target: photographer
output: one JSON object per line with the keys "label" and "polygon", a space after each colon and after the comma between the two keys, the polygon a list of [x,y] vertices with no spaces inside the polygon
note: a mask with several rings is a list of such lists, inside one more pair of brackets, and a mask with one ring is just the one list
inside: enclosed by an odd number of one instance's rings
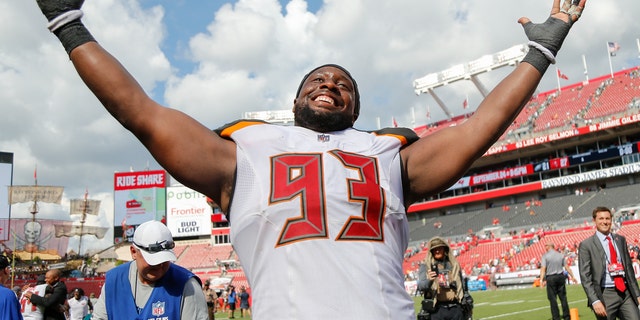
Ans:
{"label": "photographer", "polygon": [[[445,240],[436,236],[428,242],[429,252],[424,262],[420,267],[419,273],[418,290],[423,291],[425,298],[422,305],[422,310],[417,319],[446,320],[444,319],[458,320],[469,319],[470,315],[472,299],[466,292],[466,286],[462,277],[461,268],[456,259],[451,255],[449,255],[450,248]],[[466,304],[463,308],[463,303]]]}

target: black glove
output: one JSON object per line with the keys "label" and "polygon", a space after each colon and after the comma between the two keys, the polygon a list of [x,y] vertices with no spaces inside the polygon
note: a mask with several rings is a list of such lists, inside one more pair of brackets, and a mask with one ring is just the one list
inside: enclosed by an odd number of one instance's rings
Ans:
{"label": "black glove", "polygon": [[48,21],[50,21],[66,12],[73,10],[79,10],[82,6],[85,0],[36,0],[37,3],[43,14],[44,14]]}
{"label": "black glove", "polygon": [[533,41],[541,45],[550,51],[553,55],[555,57],[567,35],[571,27],[571,24],[550,16],[543,24],[535,24],[531,22],[527,23],[523,26],[526,35],[530,41]]}
{"label": "black glove", "polygon": [[[571,28],[574,22],[578,20],[584,8],[580,6],[580,0],[564,0],[562,8],[554,8],[550,17],[543,23],[539,24],[535,24],[530,21],[523,24],[524,31],[529,40],[529,46],[533,48],[528,52],[522,62],[528,62],[542,73],[544,73],[550,64],[555,62],[555,57]],[[560,13],[568,15],[568,23],[562,20],[553,16]]]}
{"label": "black glove", "polygon": [[59,39],[68,54],[74,49],[82,44],[96,41],[80,20],[82,13],[80,10],[84,0],[35,0],[43,13],[50,23],[49,28]]}

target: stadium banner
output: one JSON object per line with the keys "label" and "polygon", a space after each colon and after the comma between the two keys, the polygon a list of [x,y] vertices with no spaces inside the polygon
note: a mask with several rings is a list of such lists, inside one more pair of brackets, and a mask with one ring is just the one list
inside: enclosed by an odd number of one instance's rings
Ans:
{"label": "stadium banner", "polygon": [[13,158],[13,153],[4,152],[0,152],[0,228],[0,241],[5,241],[9,240],[10,220],[10,212],[11,206],[9,202],[9,188],[12,184]]}
{"label": "stadium banner", "polygon": [[566,139],[599,131],[634,124],[640,122],[640,113],[631,115],[605,121],[580,127],[573,128],[536,137],[519,140],[515,142],[498,145],[492,147],[483,155],[486,156],[506,152],[512,151],[536,145],[552,142],[558,140]]}
{"label": "stadium banner", "polygon": [[519,166],[514,167],[482,174],[475,175],[471,177],[471,186],[505,180],[528,175],[535,173],[534,172],[532,163],[527,165]]}
{"label": "stadium banner", "polygon": [[533,164],[526,164],[528,165],[518,166],[511,168],[484,173],[471,176],[467,176],[460,179],[453,185],[446,190],[452,190],[457,189],[490,183],[498,181],[505,180],[529,175],[534,173],[534,168]]}
{"label": "stadium banner", "polygon": [[534,173],[560,169],[582,164],[609,159],[631,154],[638,153],[638,142],[634,142],[618,146],[613,146],[603,149],[589,151],[574,155],[561,157],[543,161],[537,163],[514,167],[471,176],[466,176],[460,179],[447,190],[452,190],[505,180],[529,175]]}
{"label": "stadium banner", "polygon": [[633,163],[630,164],[597,170],[566,176],[544,180],[541,181],[542,189],[546,189],[565,186],[582,183],[584,182],[600,180],[618,176],[622,176],[640,172],[640,163]]}
{"label": "stadium banner", "polygon": [[149,171],[114,173],[114,239],[115,243],[119,243],[123,241],[127,241],[128,236],[124,236],[124,230],[131,234],[135,227],[146,221],[154,220],[161,221],[165,219],[166,211],[166,187],[168,184],[168,176],[165,170],[153,170]]}
{"label": "stadium banner", "polygon": [[55,236],[55,225],[71,224],[71,221],[51,220],[40,219],[36,220],[28,219],[11,219],[11,220],[12,225],[11,232],[12,240],[4,243],[4,245],[12,248],[22,259],[26,258],[37,257],[43,260],[54,260],[59,259],[66,254],[68,246],[68,238],[59,238]]}
{"label": "stadium banner", "polygon": [[551,170],[555,170],[563,168],[566,168],[570,166],[569,159],[569,157],[565,156],[563,157],[557,158],[553,158],[547,161],[545,160],[546,161],[539,162],[534,165],[534,172],[541,172]]}
{"label": "stadium banner", "polygon": [[198,192],[183,186],[171,186],[167,188],[167,217],[166,222],[167,226],[175,238],[206,235],[207,236],[211,234],[211,217],[212,211],[211,207],[207,202],[207,197]]}
{"label": "stadium banner", "polygon": [[56,186],[24,185],[26,186],[9,186],[9,200],[10,204],[14,204],[35,201],[48,203],[61,204],[62,194],[63,196],[64,187]]}
{"label": "stadium banner", "polygon": [[414,204],[408,207],[407,213],[410,213],[437,208],[462,204],[467,203],[482,201],[493,198],[503,197],[515,194],[534,192],[542,189],[540,181],[533,182],[496,189],[471,193],[454,197],[448,197]]}
{"label": "stadium banner", "polygon": [[569,161],[570,166],[614,158],[634,153],[634,147],[637,147],[637,144],[628,143],[623,145],[618,146],[614,146],[603,149],[596,150],[592,150],[582,153],[570,156]]}

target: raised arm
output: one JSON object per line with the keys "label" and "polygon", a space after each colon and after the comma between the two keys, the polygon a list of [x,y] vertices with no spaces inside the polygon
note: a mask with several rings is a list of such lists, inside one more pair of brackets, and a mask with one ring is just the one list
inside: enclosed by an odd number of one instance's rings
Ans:
{"label": "raised arm", "polygon": [[49,21],[49,29],[60,39],[80,77],[100,101],[109,113],[140,140],[162,167],[166,169],[172,176],[184,184],[212,198],[223,210],[227,210],[235,168],[235,143],[222,139],[206,127],[182,112],[161,106],[148,96],[136,81],[118,61],[96,42],[80,20],[83,0],[37,0],[39,7]]}
{"label": "raised arm", "polygon": [[447,188],[463,175],[473,162],[482,156],[486,151],[502,134],[529,100],[551,62],[555,62],[555,55],[560,48],[573,23],[577,21],[587,0],[565,0],[561,9],[559,0],[554,0],[551,15],[544,23],[535,24],[525,17],[519,19],[529,40],[530,50],[517,68],[498,84],[481,103],[474,115],[461,125],[444,129],[421,139],[401,151],[409,187],[405,191],[405,201],[409,204]]}

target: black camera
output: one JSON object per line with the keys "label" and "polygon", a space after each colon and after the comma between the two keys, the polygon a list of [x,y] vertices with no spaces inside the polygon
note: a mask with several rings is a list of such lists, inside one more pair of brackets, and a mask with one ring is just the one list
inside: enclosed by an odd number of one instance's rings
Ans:
{"label": "black camera", "polygon": [[[431,319],[431,315],[435,310],[435,304],[434,293],[432,290],[428,289],[428,290],[424,292],[423,300],[421,302],[421,309],[419,313],[417,315],[417,319],[420,320],[429,320]],[[433,271],[433,266],[432,269]]]}
{"label": "black camera", "polygon": [[439,274],[438,268],[437,265],[433,264],[432,266],[431,264],[431,271],[435,272],[437,276],[438,273]]}

